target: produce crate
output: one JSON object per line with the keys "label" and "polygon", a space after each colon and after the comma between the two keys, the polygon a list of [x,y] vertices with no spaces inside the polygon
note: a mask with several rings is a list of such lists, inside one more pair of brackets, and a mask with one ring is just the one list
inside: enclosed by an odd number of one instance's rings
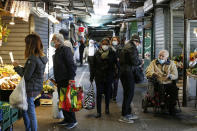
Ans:
{"label": "produce crate", "polygon": [[[10,106],[8,105],[0,105],[0,110],[2,110],[2,120],[0,125],[1,129],[1,131],[5,131],[6,129],[10,127],[11,123],[10,118]],[[3,104],[3,102],[0,103]]]}
{"label": "produce crate", "polygon": [[1,104],[0,109],[3,110],[2,119],[3,121],[10,117],[10,106],[2,106]]}
{"label": "produce crate", "polygon": [[0,125],[1,129],[0,131],[4,131],[11,126],[10,117],[9,117],[3,121]]}
{"label": "produce crate", "polygon": [[11,124],[12,124],[18,120],[18,109],[12,108],[10,110],[10,114],[11,122],[10,120]]}

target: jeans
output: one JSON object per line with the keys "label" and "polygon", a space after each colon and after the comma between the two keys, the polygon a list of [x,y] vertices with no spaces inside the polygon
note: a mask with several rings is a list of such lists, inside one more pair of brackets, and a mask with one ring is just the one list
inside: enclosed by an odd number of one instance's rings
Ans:
{"label": "jeans", "polygon": [[133,74],[131,71],[124,71],[126,72],[122,72],[120,78],[122,83],[123,89],[123,96],[122,111],[122,116],[125,116],[131,114],[132,108],[131,110],[131,105],[130,105],[132,101],[134,96],[135,82]]}
{"label": "jeans", "polygon": [[23,111],[22,113],[25,126],[26,129],[24,130],[29,131],[37,131],[37,121],[34,102],[34,97],[27,97],[28,109],[27,111]]}

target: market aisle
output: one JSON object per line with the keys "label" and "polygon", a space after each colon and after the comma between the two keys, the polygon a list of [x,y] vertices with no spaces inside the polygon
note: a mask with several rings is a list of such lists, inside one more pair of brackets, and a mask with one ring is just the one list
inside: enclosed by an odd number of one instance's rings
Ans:
{"label": "market aisle", "polygon": [[[89,111],[84,109],[79,112],[76,113],[77,118],[79,125],[75,128],[71,130],[76,131],[132,131],[186,131],[196,131],[196,128],[194,129],[195,124],[192,124],[187,121],[183,116],[174,118],[173,117],[162,115],[164,116],[155,116],[151,113],[145,114],[141,112],[141,100],[142,92],[145,90],[144,85],[138,85],[136,89],[136,95],[135,93],[134,103],[135,107],[134,110],[136,113],[140,118],[139,120],[136,120],[134,124],[130,124],[120,123],[118,120],[120,116],[121,109],[122,93],[122,88],[120,84],[119,86],[117,102],[118,103],[111,103],[110,106],[110,115],[105,115],[103,112],[102,117],[103,118],[98,119],[94,118],[94,116],[96,112],[96,110],[91,110]],[[41,106],[36,108],[39,128],[38,130],[41,131],[60,131],[67,130],[62,126],[58,126],[53,124],[59,120],[56,120],[52,119],[52,106]],[[81,80],[81,85],[83,85],[85,89],[86,92],[89,86],[89,78],[88,67],[89,66],[85,65],[82,67],[78,67],[76,79],[79,84],[80,78]],[[23,131],[24,129],[23,120],[21,119],[15,123],[14,128],[15,131]]]}

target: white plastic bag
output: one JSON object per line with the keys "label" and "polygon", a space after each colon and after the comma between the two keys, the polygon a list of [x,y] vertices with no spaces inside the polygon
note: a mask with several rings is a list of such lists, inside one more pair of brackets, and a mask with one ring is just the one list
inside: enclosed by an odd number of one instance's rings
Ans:
{"label": "white plastic bag", "polygon": [[58,105],[59,104],[58,95],[57,89],[55,89],[55,91],[53,93],[53,100],[52,98],[53,102],[53,109],[52,107],[53,111],[52,109],[53,114],[53,118],[56,119],[63,119],[64,118],[62,110],[59,110]]}
{"label": "white plastic bag", "polygon": [[76,50],[74,52],[74,59],[75,61],[79,61],[80,57],[79,51],[79,47],[76,47]]}
{"label": "white plastic bag", "polygon": [[26,92],[25,81],[23,76],[21,80],[19,83],[11,94],[9,98],[10,105],[15,108],[18,108],[23,110],[27,110],[28,108],[27,97]]}

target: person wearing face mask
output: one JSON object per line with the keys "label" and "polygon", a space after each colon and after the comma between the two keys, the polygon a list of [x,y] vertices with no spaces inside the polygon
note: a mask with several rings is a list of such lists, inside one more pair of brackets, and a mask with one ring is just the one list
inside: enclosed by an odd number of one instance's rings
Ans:
{"label": "person wearing face mask", "polygon": [[156,90],[156,86],[160,86],[163,85],[166,90],[167,94],[171,95],[170,96],[170,104],[169,111],[171,114],[175,113],[174,110],[175,112],[176,98],[177,100],[178,91],[176,85],[173,81],[178,79],[178,73],[177,68],[174,62],[168,59],[169,55],[169,54],[167,50],[161,50],[159,53],[158,58],[152,61],[148,67],[147,66],[146,72],[146,76],[149,80],[153,80],[153,78],[155,82],[153,83]]}
{"label": "person wearing face mask", "polygon": [[137,48],[140,44],[140,40],[139,36],[135,35],[133,36],[132,36],[131,40],[128,41],[120,52],[119,56],[120,62],[119,60],[120,66],[120,78],[123,88],[123,96],[122,111],[122,115],[120,119],[118,120],[121,122],[130,123],[134,123],[134,119],[138,119],[138,118],[133,112],[131,107],[131,103],[133,99],[134,95],[135,84],[135,80],[134,73],[135,67],[139,66],[143,64],[143,61],[139,58],[139,54]]}
{"label": "person wearing face mask", "polygon": [[96,95],[97,107],[97,111],[96,118],[102,117],[101,116],[101,110],[102,94],[106,95],[105,96],[105,113],[108,114],[109,114],[109,104],[111,92],[111,86],[112,86],[114,70],[115,64],[117,64],[117,59],[116,54],[110,47],[110,43],[109,39],[103,39],[101,42],[101,47],[95,54],[93,60],[93,71],[91,75],[90,73],[90,82],[94,82],[92,81],[95,80],[96,86]]}
{"label": "person wearing face mask", "polygon": [[[62,88],[66,88],[68,85],[70,81],[74,80],[74,78],[76,74],[76,65],[74,64],[73,55],[71,48],[64,45],[64,38],[62,34],[54,34],[52,38],[51,45],[51,46],[55,48],[55,53],[53,56],[53,67],[55,82],[56,82],[59,96],[60,96],[60,89]],[[66,126],[66,128],[70,129],[74,127],[78,124],[76,120],[75,113],[73,112],[68,112],[64,110],[63,109],[64,120],[60,122],[57,123],[57,124]]]}
{"label": "person wearing face mask", "polygon": [[121,48],[120,42],[118,38],[119,37],[112,37],[111,42],[112,49],[116,52],[117,58],[117,64],[115,65],[114,80],[112,84],[112,86],[111,97],[114,102],[116,102],[116,99],[118,90],[118,86],[120,75],[120,69],[119,60],[118,53]]}

